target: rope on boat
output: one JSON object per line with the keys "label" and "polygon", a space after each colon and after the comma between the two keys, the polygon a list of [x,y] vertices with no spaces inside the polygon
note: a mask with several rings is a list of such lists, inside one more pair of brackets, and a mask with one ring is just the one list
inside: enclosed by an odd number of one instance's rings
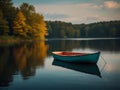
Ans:
{"label": "rope on boat", "polygon": [[103,57],[102,58],[102,54],[101,57],[105,63],[107,63]]}
{"label": "rope on boat", "polygon": [[102,54],[101,57],[102,59],[105,63],[101,69],[100,72],[102,72],[104,68],[107,63],[103,57],[102,58]]}

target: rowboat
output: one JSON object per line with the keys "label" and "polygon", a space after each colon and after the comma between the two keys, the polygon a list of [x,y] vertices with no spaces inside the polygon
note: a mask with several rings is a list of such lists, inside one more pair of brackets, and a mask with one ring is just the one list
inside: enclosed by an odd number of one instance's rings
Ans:
{"label": "rowboat", "polygon": [[92,53],[81,53],[75,52],[61,51],[54,51],[56,52],[52,52],[52,54],[54,58],[55,59],[66,62],[79,63],[91,63],[96,64],[98,62],[100,54],[100,52]]}
{"label": "rowboat", "polygon": [[53,65],[64,68],[71,70],[78,71],[76,72],[81,72],[87,74],[99,76],[101,79],[101,76],[102,78],[101,73],[98,66],[96,65],[98,64],[89,64],[83,63],[85,64],[81,63],[83,64],[79,63],[72,63],[64,62],[54,59],[52,63],[52,65]]}

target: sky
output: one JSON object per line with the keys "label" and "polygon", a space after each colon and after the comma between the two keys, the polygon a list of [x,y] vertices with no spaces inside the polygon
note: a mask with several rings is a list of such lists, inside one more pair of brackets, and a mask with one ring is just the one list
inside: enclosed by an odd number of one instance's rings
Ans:
{"label": "sky", "polygon": [[19,7],[23,2],[29,3],[29,4],[34,6],[37,12],[43,15],[45,20],[49,20],[53,21],[57,20],[58,21],[70,22],[74,24],[76,24],[87,23],[85,24],[91,23],[105,21],[109,21],[120,20],[120,0],[12,0],[15,6]]}

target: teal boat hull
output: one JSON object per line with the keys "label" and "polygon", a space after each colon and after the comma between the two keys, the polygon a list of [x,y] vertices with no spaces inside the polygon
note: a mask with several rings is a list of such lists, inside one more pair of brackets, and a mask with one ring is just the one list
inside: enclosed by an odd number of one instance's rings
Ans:
{"label": "teal boat hull", "polygon": [[70,62],[79,63],[97,63],[99,59],[100,53],[100,52],[88,54],[82,55],[75,55],[71,56],[67,55],[69,56],[65,55],[66,56],[57,54],[54,52],[52,54],[54,58],[55,59],[66,62]]}

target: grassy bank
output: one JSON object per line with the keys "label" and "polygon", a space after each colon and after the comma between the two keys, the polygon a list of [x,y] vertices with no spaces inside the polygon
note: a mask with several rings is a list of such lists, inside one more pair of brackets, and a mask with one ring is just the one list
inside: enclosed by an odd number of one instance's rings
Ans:
{"label": "grassy bank", "polygon": [[20,39],[13,36],[0,36],[0,43],[8,43],[13,42],[11,43],[16,42],[20,41]]}
{"label": "grassy bank", "polygon": [[13,36],[0,36],[0,43],[16,43],[23,42],[27,42],[40,41],[45,41],[45,39],[39,39],[35,38],[37,39],[33,38],[34,39],[30,38],[21,38]]}

